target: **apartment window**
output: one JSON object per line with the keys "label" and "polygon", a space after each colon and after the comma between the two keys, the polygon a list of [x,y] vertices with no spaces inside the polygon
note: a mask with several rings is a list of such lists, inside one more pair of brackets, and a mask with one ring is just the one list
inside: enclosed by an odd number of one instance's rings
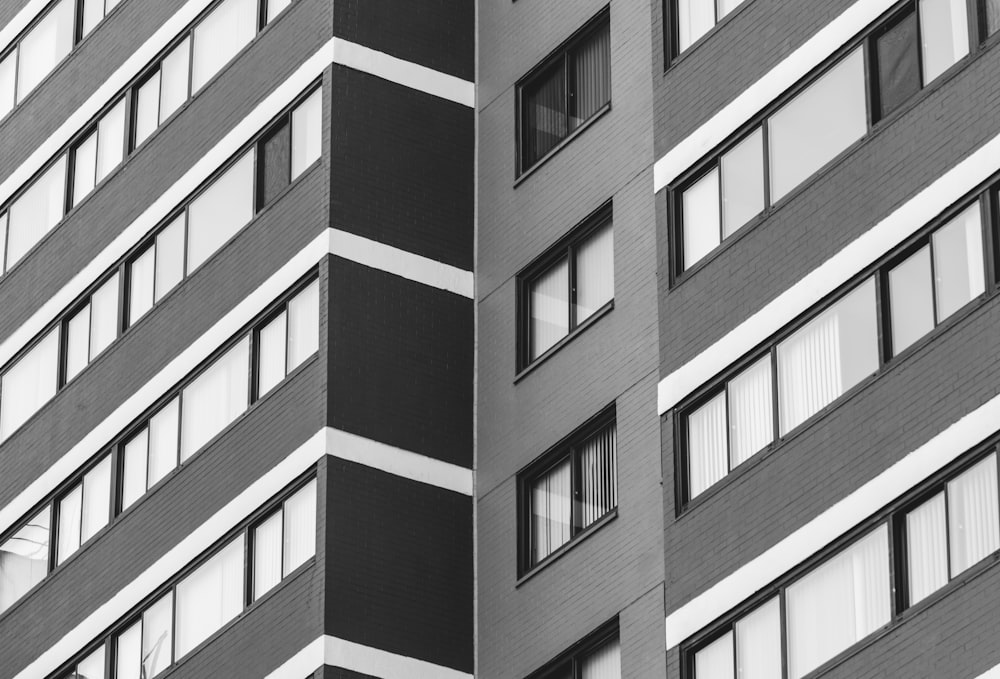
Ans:
{"label": "apartment window", "polygon": [[88,656],[76,664],[69,674],[64,675],[63,679],[101,679],[105,676],[106,660],[106,654],[105,647],[101,646]]}
{"label": "apartment window", "polygon": [[254,560],[252,592],[255,601],[313,556],[315,552],[316,482],[315,479],[287,500],[274,512],[252,529],[252,540]]}
{"label": "apartment window", "polygon": [[291,181],[295,179],[310,166],[321,157],[322,145],[322,89],[317,89],[293,110],[291,118],[292,131],[291,150]]}
{"label": "apartment window", "polygon": [[176,652],[178,659],[186,655],[242,611],[244,591],[244,534],[240,535],[177,585],[176,638]]}
{"label": "apartment window", "polygon": [[49,564],[50,508],[46,506],[5,541],[0,544],[0,612],[5,611],[46,576]]}
{"label": "apartment window", "polygon": [[614,296],[614,254],[610,203],[590,217],[518,276],[520,321],[520,336],[519,364],[522,369],[540,357],[599,313],[612,305]]}
{"label": "apartment window", "polygon": [[18,261],[35,245],[64,217],[65,210],[66,159],[63,155],[51,166],[46,169],[9,207],[6,252],[6,270]]}
{"label": "apartment window", "polygon": [[116,168],[120,165],[124,157],[126,142],[126,103],[123,99],[104,115],[94,129],[74,150],[74,165],[72,203],[76,205]]}
{"label": "apartment window", "polygon": [[676,37],[677,53],[683,52],[705,34],[727,15],[739,6],[745,0],[675,0],[674,8],[676,19]]}
{"label": "apartment window", "polygon": [[189,84],[191,41],[190,37],[185,37],[154,69],[141,84],[135,88],[135,99],[134,146],[138,146],[146,139],[178,109],[190,97]]}
{"label": "apartment window", "polygon": [[59,330],[54,328],[0,377],[0,440],[4,440],[32,416],[45,403],[55,395],[58,385]]}
{"label": "apartment window", "polygon": [[529,679],[621,679],[621,660],[618,621],[614,620],[576,644],[558,658],[530,675]]}
{"label": "apartment window", "polygon": [[66,345],[64,350],[65,358],[65,382],[73,378],[117,338],[119,327],[119,276],[116,272],[94,292],[87,301],[67,322],[65,327]]}
{"label": "apartment window", "polygon": [[175,397],[150,418],[148,422],[125,443],[123,450],[122,510],[128,507],[163,478],[179,464],[179,426],[180,399]]}
{"label": "apartment window", "polygon": [[245,411],[249,403],[249,339],[244,338],[185,388],[181,395],[183,403],[181,422],[181,461],[186,460]]}
{"label": "apartment window", "polygon": [[257,0],[225,0],[196,26],[193,33],[192,72],[192,89],[195,93],[202,87],[247,44],[251,41],[256,33],[258,23]]}
{"label": "apartment window", "polygon": [[265,395],[308,357],[318,351],[318,330],[319,284],[316,280],[289,302],[288,306],[257,332],[257,352],[258,372],[257,393],[258,397]]}
{"label": "apartment window", "polygon": [[605,11],[556,50],[555,54],[535,69],[517,87],[519,106],[519,173],[523,173],[554,149],[557,145],[588,121],[610,105],[611,94],[609,13]]}
{"label": "apartment window", "polygon": [[57,505],[57,524],[56,565],[60,565],[111,520],[111,455],[106,456],[69,491],[62,498]]}
{"label": "apartment window", "polygon": [[694,653],[694,674],[699,679],[758,679],[770,679],[782,676],[780,605],[779,598],[773,598],[750,613],[739,619],[724,634]]}
{"label": "apartment window", "polygon": [[225,243],[251,219],[254,213],[253,196],[254,153],[250,151],[241,158],[191,203],[188,213],[188,232],[187,267],[189,272],[194,270]]}
{"label": "apartment window", "polygon": [[[150,679],[169,667],[172,661],[171,654],[172,650],[173,594],[169,592],[146,610],[133,625],[117,636],[116,643],[116,666],[115,679]],[[103,671],[97,676],[103,677]]]}
{"label": "apartment window", "polygon": [[72,50],[74,43],[74,0],[59,0],[20,42],[19,51],[17,81],[17,102],[20,103],[55,67]]}
{"label": "apartment window", "polygon": [[543,561],[601,519],[613,513],[617,506],[616,426],[613,409],[601,414],[531,466],[520,478],[522,517],[522,570],[526,571]]}

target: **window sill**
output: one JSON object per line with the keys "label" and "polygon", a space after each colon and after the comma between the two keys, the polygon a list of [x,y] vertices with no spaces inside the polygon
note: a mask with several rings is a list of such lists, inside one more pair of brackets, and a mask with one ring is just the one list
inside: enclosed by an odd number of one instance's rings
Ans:
{"label": "window sill", "polygon": [[542,354],[515,374],[513,381],[514,385],[518,383],[566,345],[614,309],[614,298],[607,303]]}
{"label": "window sill", "polygon": [[515,177],[513,185],[515,189],[524,182],[541,167],[579,136],[593,125],[612,109],[612,104],[609,102],[578,127],[543,156]]}
{"label": "window sill", "polygon": [[617,518],[619,509],[616,507],[572,538],[554,552],[522,574],[515,582],[515,590],[554,563],[576,546],[584,541],[603,527]]}

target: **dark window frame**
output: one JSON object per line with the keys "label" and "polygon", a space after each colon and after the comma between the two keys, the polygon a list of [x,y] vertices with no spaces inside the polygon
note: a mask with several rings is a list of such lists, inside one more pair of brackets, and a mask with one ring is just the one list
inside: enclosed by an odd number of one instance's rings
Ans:
{"label": "dark window frame", "polygon": [[565,672],[569,667],[572,679],[582,679],[582,661],[591,654],[606,644],[616,640],[620,641],[620,626],[618,615],[585,635],[584,637],[562,652],[558,656],[530,674],[526,679],[553,679],[564,676]]}

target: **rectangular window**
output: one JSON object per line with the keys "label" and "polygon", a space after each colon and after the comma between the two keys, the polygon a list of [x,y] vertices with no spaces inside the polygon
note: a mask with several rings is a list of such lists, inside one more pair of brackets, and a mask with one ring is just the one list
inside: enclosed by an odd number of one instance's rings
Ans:
{"label": "rectangular window", "polygon": [[676,0],[675,9],[677,33],[676,37],[677,53],[683,52],[706,33],[734,9],[740,5],[744,0]]}
{"label": "rectangular window", "polygon": [[916,94],[922,87],[918,36],[917,14],[911,10],[895,23],[883,28],[881,34],[875,37],[875,55],[877,60],[878,88],[880,111],[881,117],[885,117]]}
{"label": "rectangular window", "polygon": [[0,118],[13,109],[15,102],[15,94],[17,51],[15,50],[0,60]]}
{"label": "rectangular window", "polygon": [[969,37],[966,0],[918,0],[922,34],[924,84],[931,82],[969,52]]}
{"label": "rectangular window", "polygon": [[83,480],[67,493],[58,503],[58,521],[56,565],[58,565],[75,552],[102,528],[107,525],[111,517],[110,499],[111,491],[111,456],[106,456],[102,461],[84,476]]}
{"label": "rectangular window", "polygon": [[548,455],[521,479],[521,491],[523,507],[522,535],[524,542],[522,551],[524,571],[535,566],[597,521],[615,510],[617,501],[616,427],[614,421],[609,422],[603,414],[596,424],[591,424],[571,436],[568,442],[557,447],[553,454]]}
{"label": "rectangular window", "polygon": [[140,620],[117,636],[116,643],[116,670],[114,675],[115,679],[142,679],[142,624]]}
{"label": "rectangular window", "polygon": [[585,122],[608,106],[611,99],[610,36],[608,15],[604,14],[558,49],[557,53],[518,86],[520,138],[519,143],[520,172],[527,170]]}
{"label": "rectangular window", "polygon": [[5,440],[55,395],[58,387],[59,343],[59,328],[52,330],[0,377],[0,440]]}
{"label": "rectangular window", "polygon": [[56,162],[34,181],[28,189],[11,204],[9,211],[9,229],[8,234],[6,270],[18,261],[48,233],[63,217],[65,212],[66,156],[62,155]]}
{"label": "rectangular window", "polygon": [[267,5],[266,21],[269,23],[281,12],[291,4],[291,0],[265,0]]}
{"label": "rectangular window", "polygon": [[105,647],[102,645],[96,650],[76,665],[75,672],[67,676],[66,679],[101,679],[105,676],[106,656]]}
{"label": "rectangular window", "polygon": [[249,404],[248,382],[249,376],[249,340],[245,338],[217,360],[183,390],[181,397],[181,461],[183,462],[200,449],[246,410]]}
{"label": "rectangular window", "polygon": [[320,159],[322,150],[322,89],[317,89],[293,110],[291,120],[292,127],[291,168],[291,179],[294,180],[314,162]]}
{"label": "rectangular window", "polygon": [[134,146],[138,147],[145,140],[189,98],[189,83],[191,40],[189,36],[181,41],[146,78],[135,90],[135,115]]}
{"label": "rectangular window", "polygon": [[[145,610],[137,621],[117,637],[116,670],[115,679],[151,679],[169,667],[172,662],[173,593],[169,592],[155,603]],[[103,667],[96,677],[104,677]]]}
{"label": "rectangular window", "polygon": [[606,625],[575,645],[555,660],[530,675],[530,679],[621,679],[621,657],[617,621],[609,625]]}
{"label": "rectangular window", "polygon": [[175,657],[181,659],[243,610],[244,588],[244,535],[241,534],[177,585],[176,590],[176,618]]}
{"label": "rectangular window", "polygon": [[309,357],[318,351],[318,336],[319,282],[314,280],[289,301],[285,310],[258,330],[257,335],[257,398],[262,397]]}
{"label": "rectangular window", "polygon": [[12,536],[0,545],[0,612],[5,611],[44,578],[48,571],[49,561],[50,509],[48,506],[31,519]]}
{"label": "rectangular window", "polygon": [[74,43],[75,9],[75,0],[60,0],[31,30],[20,42],[19,51],[17,83],[17,102],[20,103],[56,66],[72,50]]}
{"label": "rectangular window", "polygon": [[180,406],[179,399],[175,397],[150,418],[149,422],[132,437],[123,447],[122,512],[150,488],[154,486],[178,465],[179,419]]}
{"label": "rectangular window", "polygon": [[272,131],[268,137],[263,140],[260,146],[260,158],[258,183],[259,191],[259,205],[263,207],[267,205],[291,183],[291,133],[290,126],[286,120]]}
{"label": "rectangular window", "polygon": [[256,33],[258,20],[256,0],[225,0],[198,24],[193,31],[192,89],[195,93],[200,89],[247,44],[252,40]]}
{"label": "rectangular window", "polygon": [[254,154],[252,150],[242,157],[213,182],[204,192],[192,201],[188,210],[187,268],[189,273],[196,269],[251,220],[254,214]]}
{"label": "rectangular window", "polygon": [[695,679],[773,679],[782,676],[780,605],[779,598],[775,597],[735,622],[732,627],[716,640],[703,647],[694,654]]}
{"label": "rectangular window", "polygon": [[283,503],[282,507],[259,524],[253,531],[254,572],[253,591],[255,600],[267,592],[315,554],[316,532],[316,481],[312,480]]}

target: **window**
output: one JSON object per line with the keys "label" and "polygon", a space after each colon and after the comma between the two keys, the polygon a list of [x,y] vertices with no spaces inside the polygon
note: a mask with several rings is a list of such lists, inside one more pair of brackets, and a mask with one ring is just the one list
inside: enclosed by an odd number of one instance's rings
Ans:
{"label": "window", "polygon": [[192,89],[195,93],[200,89],[247,44],[251,41],[256,33],[258,21],[257,0],[226,0],[211,11],[193,30]]}
{"label": "window", "polygon": [[322,90],[317,89],[293,110],[291,119],[292,131],[291,166],[291,180],[295,179],[313,163],[321,157],[322,147]]}
{"label": "window", "polygon": [[251,150],[243,156],[191,203],[188,214],[187,268],[189,273],[198,267],[243,227],[253,217],[254,154]]}
{"label": "window", "polygon": [[593,633],[564,653],[558,658],[530,675],[529,679],[621,679],[621,658],[618,625],[618,621],[614,620]]}
{"label": "window", "polygon": [[111,517],[110,505],[111,487],[111,458],[110,454],[99,463],[58,502],[57,521],[56,565],[61,564],[109,522]]}
{"label": "window", "polygon": [[176,654],[179,659],[186,655],[242,611],[244,603],[244,534],[240,535],[177,585],[176,638]]}
{"label": "window", "polygon": [[124,98],[105,114],[95,128],[76,148],[74,155],[74,176],[72,196],[72,204],[76,205],[116,168],[121,164],[125,154],[126,104]]}
{"label": "window", "polygon": [[[150,679],[165,670],[172,662],[172,650],[173,596],[171,591],[145,610],[136,623],[117,636],[116,670],[115,679]],[[98,676],[103,677],[103,672]]]}
{"label": "window", "polygon": [[162,408],[124,445],[123,452],[122,510],[128,507],[163,478],[179,464],[178,454],[179,448],[179,398],[175,397]]}
{"label": "window", "polygon": [[4,440],[8,437],[54,396],[58,387],[58,367],[59,333],[56,329],[51,331],[0,377],[0,440]]}
{"label": "window", "polygon": [[67,321],[66,328],[66,367],[65,382],[73,378],[117,338],[119,326],[118,318],[119,302],[119,278],[117,272],[92,294],[86,304]]}
{"label": "window", "polygon": [[313,480],[283,503],[281,507],[256,526],[252,532],[252,540],[254,560],[253,579],[253,599],[257,600],[315,554],[316,532],[316,481]]}
{"label": "window", "polygon": [[771,679],[782,676],[781,634],[780,621],[780,603],[778,598],[773,598],[736,622],[723,635],[694,653],[694,675],[699,679],[737,679]]}
{"label": "window", "polygon": [[677,53],[683,52],[745,0],[676,0],[675,8],[676,16],[676,37]]}
{"label": "window", "polygon": [[610,105],[611,93],[609,14],[605,11],[557,49],[555,54],[538,67],[517,86],[519,106],[519,174],[527,170],[552,150],[564,139]]}
{"label": "window", "polygon": [[64,216],[65,206],[66,159],[63,155],[40,176],[9,206],[8,227],[6,251],[7,258],[5,268],[7,270],[18,261],[52,229]]}
{"label": "window", "polygon": [[526,571],[543,561],[589,527],[614,511],[617,506],[616,428],[613,409],[603,413],[571,436],[521,475],[520,486],[522,513],[522,571]]}
{"label": "window", "polygon": [[0,612],[4,611],[42,580],[48,572],[49,559],[50,510],[47,505],[43,510],[33,517],[12,536],[0,545]]}
{"label": "window", "polygon": [[181,395],[183,403],[181,422],[181,462],[188,458],[245,411],[249,403],[248,383],[249,369],[249,340],[244,338],[185,388]]}
{"label": "window", "polygon": [[21,41],[19,47],[17,85],[17,102],[19,103],[39,84],[72,49],[74,44],[74,0],[60,0],[50,9],[42,20],[37,23]]}
{"label": "window", "polygon": [[102,679],[105,677],[106,655],[105,648],[103,645],[79,662],[63,679]]}
{"label": "window", "polygon": [[520,367],[523,368],[543,355],[563,339],[613,303],[614,294],[614,256],[611,208],[608,204],[590,217],[518,277],[521,318]]}
{"label": "window", "polygon": [[134,147],[138,146],[146,139],[178,109],[189,97],[189,79],[191,42],[189,37],[185,37],[155,68],[135,90],[135,114]]}
{"label": "window", "polygon": [[262,397],[307,358],[318,351],[318,332],[319,286],[318,281],[314,281],[287,303],[287,307],[257,332],[257,350],[258,372],[257,395]]}

